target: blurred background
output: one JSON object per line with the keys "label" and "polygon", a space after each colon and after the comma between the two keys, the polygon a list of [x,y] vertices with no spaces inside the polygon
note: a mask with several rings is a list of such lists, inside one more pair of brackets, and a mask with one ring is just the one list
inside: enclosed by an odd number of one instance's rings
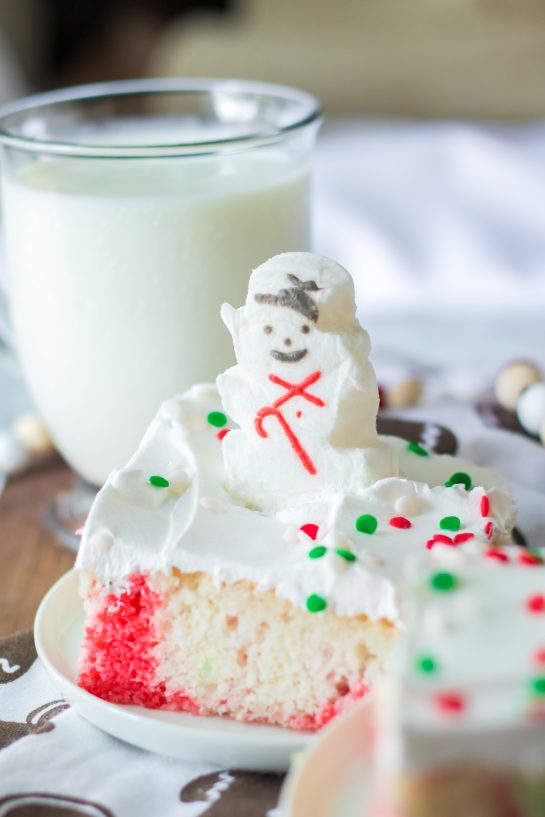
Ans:
{"label": "blurred background", "polygon": [[320,0],[87,0],[17,0],[0,0],[0,28],[2,36],[1,98],[5,100],[23,88],[36,90],[84,82],[149,75],[238,76],[298,85],[320,96],[328,114],[387,114],[392,116],[453,117],[519,120],[543,116],[545,105],[545,5],[539,0],[341,0],[335,4]]}
{"label": "blurred background", "polygon": [[318,95],[328,116],[317,150],[314,189],[314,248],[343,262],[356,278],[361,317],[373,334],[376,353],[395,351],[432,367],[447,364],[479,379],[507,357],[525,353],[543,360],[545,351],[542,311],[545,304],[545,64],[545,5],[539,0],[317,0],[79,0],[78,4],[65,0],[0,0],[0,102],[27,93],[70,84],[141,76],[236,76],[297,85]]}

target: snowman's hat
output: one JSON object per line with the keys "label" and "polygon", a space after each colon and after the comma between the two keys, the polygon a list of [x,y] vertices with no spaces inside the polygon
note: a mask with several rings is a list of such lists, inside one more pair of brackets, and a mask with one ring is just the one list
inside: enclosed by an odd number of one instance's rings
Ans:
{"label": "snowman's hat", "polygon": [[247,316],[261,314],[264,306],[289,308],[296,311],[323,331],[341,331],[355,321],[355,311],[354,288],[352,278],[342,266],[325,257],[305,252],[291,252],[275,256],[256,268],[250,277],[246,307]]}
{"label": "snowman's hat", "polygon": [[314,280],[302,281],[294,274],[288,272],[287,277],[291,285],[289,288],[281,288],[277,294],[273,293],[257,293],[254,298],[257,303],[288,307],[298,312],[316,324],[319,314],[318,308],[313,298],[308,292],[320,291]]}

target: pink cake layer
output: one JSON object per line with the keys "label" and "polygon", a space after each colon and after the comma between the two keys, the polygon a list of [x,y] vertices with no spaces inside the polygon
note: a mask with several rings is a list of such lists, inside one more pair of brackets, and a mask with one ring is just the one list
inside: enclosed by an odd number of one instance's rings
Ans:
{"label": "pink cake layer", "polygon": [[200,713],[199,704],[180,690],[168,694],[164,683],[159,680],[157,648],[160,638],[155,621],[157,612],[161,607],[161,596],[152,590],[145,576],[136,573],[131,579],[129,589],[117,595],[110,593],[101,598],[97,596],[89,597],[96,609],[86,626],[83,649],[85,656],[81,661],[79,679],[80,686],[99,697],[114,703],[139,705],[151,708],[161,708]]}

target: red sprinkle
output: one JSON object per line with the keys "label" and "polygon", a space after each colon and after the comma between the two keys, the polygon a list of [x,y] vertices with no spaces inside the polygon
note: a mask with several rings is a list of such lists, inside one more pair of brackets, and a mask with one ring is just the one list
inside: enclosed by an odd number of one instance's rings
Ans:
{"label": "red sprinkle", "polygon": [[539,593],[529,597],[526,601],[526,608],[528,612],[540,614],[545,612],[545,594],[539,594]]}
{"label": "red sprinkle", "polygon": [[412,523],[407,518],[400,516],[394,517],[389,520],[389,524],[394,527],[402,529],[407,529],[412,527]]}
{"label": "red sprinkle", "polygon": [[296,413],[296,417],[299,418],[302,416],[302,412],[301,410],[297,410]]}
{"label": "red sprinkle", "polygon": [[489,498],[486,494],[481,497],[480,508],[481,516],[485,518],[489,516],[490,504]]}
{"label": "red sprinkle", "polygon": [[533,553],[525,551],[521,551],[518,556],[518,562],[523,565],[534,566],[542,564],[540,557]]}
{"label": "red sprinkle", "polygon": [[440,693],[435,696],[435,702],[437,707],[442,711],[446,713],[456,715],[462,713],[466,707],[466,701],[464,697],[461,693],[451,692],[449,693]]}
{"label": "red sprinkle", "polygon": [[486,557],[497,560],[499,562],[505,563],[509,562],[508,556],[498,548],[489,548],[485,553]]}
{"label": "red sprinkle", "polygon": [[528,714],[533,721],[539,723],[545,723],[545,706],[541,705],[537,702],[535,702],[530,709]]}
{"label": "red sprinkle", "polygon": [[487,537],[490,539],[493,537],[494,533],[494,528],[493,524],[490,520],[485,526],[484,531]]}
{"label": "red sprinkle", "polygon": [[435,542],[440,543],[452,545],[454,544],[454,540],[450,537],[446,535],[442,534],[436,534],[432,537]]}
{"label": "red sprinkle", "polygon": [[224,437],[229,433],[231,429],[225,428],[217,432],[217,437],[220,442],[223,441]]}
{"label": "red sprinkle", "polygon": [[537,650],[534,656],[534,661],[539,665],[545,665],[545,647],[544,647]]}
{"label": "red sprinkle", "polygon": [[427,549],[430,550],[437,544],[443,544],[451,546],[455,544],[453,539],[443,534],[435,534],[431,539],[427,541],[426,546]]}
{"label": "red sprinkle", "polygon": [[310,538],[315,541],[317,537],[319,526],[313,523],[306,523],[300,527],[300,530],[306,534]]}
{"label": "red sprinkle", "polygon": [[457,545],[462,544],[474,538],[474,534],[470,532],[460,533],[455,535],[454,540],[454,544]]}

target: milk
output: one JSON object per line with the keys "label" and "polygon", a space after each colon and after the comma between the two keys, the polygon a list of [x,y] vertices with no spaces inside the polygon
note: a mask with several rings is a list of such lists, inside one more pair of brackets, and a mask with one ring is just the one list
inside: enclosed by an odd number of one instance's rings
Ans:
{"label": "milk", "polygon": [[309,242],[308,207],[308,165],[279,146],[225,157],[117,161],[42,157],[23,168],[5,167],[3,183],[11,307],[18,352],[32,395],[59,449],[80,475],[99,485],[113,468],[125,464],[161,401],[199,381],[210,380],[234,361],[230,339],[218,315],[223,301],[243,302],[251,268],[280,251],[307,249]]}

